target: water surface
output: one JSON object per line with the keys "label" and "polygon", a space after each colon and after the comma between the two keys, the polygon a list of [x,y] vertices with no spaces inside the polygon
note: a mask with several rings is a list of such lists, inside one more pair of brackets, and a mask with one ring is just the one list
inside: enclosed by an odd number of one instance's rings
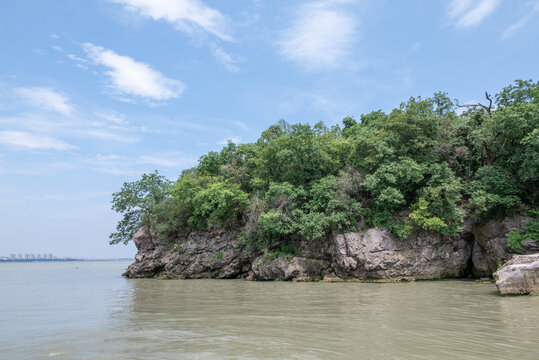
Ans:
{"label": "water surface", "polygon": [[387,284],[365,283],[320,283],[252,282],[237,280],[128,280],[120,276],[128,262],[74,262],[70,263],[0,263],[0,358],[9,359],[338,359],[537,359],[539,352],[539,297],[499,297],[493,284],[480,284],[470,281],[436,281]]}

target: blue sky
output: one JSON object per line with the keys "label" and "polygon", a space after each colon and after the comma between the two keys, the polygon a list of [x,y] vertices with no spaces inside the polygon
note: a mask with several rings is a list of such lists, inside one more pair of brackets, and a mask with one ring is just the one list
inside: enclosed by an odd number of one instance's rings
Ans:
{"label": "blue sky", "polygon": [[220,149],[229,138],[236,142],[254,142],[262,130],[281,118],[290,122],[338,124],[346,115],[358,118],[361,114],[380,109],[389,111],[411,96],[428,96],[440,90],[463,102],[480,101],[485,90],[494,93],[515,79],[539,79],[539,1],[517,0],[474,0],[422,1],[344,0],[299,1],[261,0],[138,0],[52,1],[7,0],[0,3],[0,254],[50,252],[60,256],[125,257],[135,254],[135,246],[108,246],[108,234],[113,231],[119,216],[110,210],[111,193],[120,189],[123,182],[137,180],[142,173],[156,170],[175,180],[182,169],[196,165],[197,159],[207,151]]}

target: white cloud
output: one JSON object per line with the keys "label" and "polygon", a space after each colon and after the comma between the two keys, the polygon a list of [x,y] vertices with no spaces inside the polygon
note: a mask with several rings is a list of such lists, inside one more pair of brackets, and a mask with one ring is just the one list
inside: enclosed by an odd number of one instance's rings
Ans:
{"label": "white cloud", "polygon": [[279,45],[281,54],[285,59],[296,62],[309,69],[336,68],[345,63],[353,45],[357,38],[357,20],[343,9],[339,9],[339,5],[347,2],[341,1],[324,1],[305,4],[299,7],[296,12],[296,16],[291,26],[283,31],[280,38]]}
{"label": "white cloud", "polygon": [[118,55],[113,51],[87,42],[82,45],[84,50],[92,61],[97,64],[109,68],[104,74],[109,78],[108,86],[113,93],[128,98],[140,98],[145,100],[162,101],[179,98],[186,87],[182,82],[168,78],[147,64],[136,61],[130,57]]}
{"label": "white cloud", "polygon": [[123,5],[125,9],[135,12],[145,17],[149,17],[155,20],[161,20],[173,24],[177,30],[193,35],[202,31],[213,35],[223,40],[231,41],[232,39],[229,23],[226,17],[218,10],[210,7],[198,0],[109,0]]}
{"label": "white cloud", "polygon": [[478,25],[495,11],[499,5],[501,0],[480,0],[476,1],[472,0],[451,0],[448,7],[448,13],[449,17],[454,23],[455,28],[460,29],[472,27]]}
{"label": "white cloud", "polygon": [[26,101],[30,105],[59,113],[68,116],[72,113],[74,109],[69,103],[67,97],[49,88],[37,87],[30,87],[28,88],[16,88],[15,92]]}
{"label": "white cloud", "polygon": [[67,54],[66,56],[70,59],[74,61],[85,63],[87,63],[87,60],[79,57],[73,54]]}
{"label": "white cloud", "polygon": [[122,114],[112,110],[108,110],[104,111],[96,112],[95,115],[100,118],[109,122],[111,122],[119,125],[123,125],[128,123],[125,119],[125,115]]}
{"label": "white cloud", "polygon": [[502,41],[511,37],[527,24],[532,17],[538,12],[539,12],[539,1],[537,1],[534,5],[532,9],[523,16],[520,20],[506,28],[503,32],[501,36]]}
{"label": "white cloud", "polygon": [[236,57],[229,54],[216,44],[212,44],[211,47],[214,56],[218,62],[224,66],[227,71],[231,72],[235,72],[239,71],[239,67],[237,65],[245,60],[241,57]]}
{"label": "white cloud", "polygon": [[0,131],[0,144],[9,147],[31,149],[40,149],[65,150],[76,149],[76,147],[51,137],[40,135],[38,134],[20,131]]}

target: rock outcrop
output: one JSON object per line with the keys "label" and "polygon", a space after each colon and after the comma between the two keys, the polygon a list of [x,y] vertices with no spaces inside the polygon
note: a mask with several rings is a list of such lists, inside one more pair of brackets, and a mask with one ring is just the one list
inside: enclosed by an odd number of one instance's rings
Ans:
{"label": "rock outcrop", "polygon": [[491,276],[501,264],[512,258],[514,254],[529,254],[539,252],[539,243],[532,240],[527,240],[522,242],[523,251],[518,251],[507,246],[507,240],[506,235],[508,232],[521,230],[530,219],[528,216],[515,215],[504,219],[500,221],[491,220],[483,224],[476,224],[472,226],[472,231],[475,242],[474,243],[472,258],[473,266],[473,275],[478,277],[485,276]]}
{"label": "rock outcrop", "polygon": [[516,255],[493,274],[496,281],[496,285],[501,295],[507,295],[539,294],[539,253],[535,254],[529,255]]}
{"label": "rock outcrop", "polygon": [[419,232],[405,239],[395,238],[389,231],[372,228],[363,234],[355,232],[335,236],[334,270],[339,277],[352,277],[362,279],[381,279],[400,280],[433,279],[464,276],[469,270],[472,245],[466,238],[460,237],[450,238],[424,232]]}
{"label": "rock outcrop", "polygon": [[[515,216],[497,222],[491,221],[481,225],[470,225],[459,236],[449,237],[422,231],[417,232],[405,239],[397,239],[389,231],[373,228],[366,231],[332,235],[314,242],[305,241],[297,244],[296,257],[275,252],[266,254],[240,244],[237,239],[241,229],[231,230],[217,230],[191,231],[164,242],[159,242],[149,228],[145,227],[136,232],[133,239],[138,250],[135,263],[130,265],[123,275],[130,277],[197,278],[247,278],[257,280],[285,280],[308,281],[325,279],[332,281],[351,279],[363,279],[406,280],[475,276],[490,276],[504,262],[512,257],[516,251],[507,246],[506,232],[523,228],[529,219],[521,216]],[[527,241],[523,243],[523,253],[539,252],[539,244],[532,241]]]}
{"label": "rock outcrop", "polygon": [[248,277],[255,280],[284,280],[307,281],[320,280],[325,270],[329,267],[329,263],[316,259],[309,259],[302,257],[290,257],[282,254],[275,259],[271,259],[264,255],[259,257],[254,260]]}
{"label": "rock outcrop", "polygon": [[124,275],[131,278],[150,277],[177,278],[203,278],[207,277],[218,278],[235,278],[244,276],[250,270],[252,255],[242,247],[237,247],[237,239],[238,231],[209,230],[205,231],[192,231],[177,239],[156,245],[148,228],[141,228],[134,237],[138,252],[135,257],[136,261],[128,267]]}

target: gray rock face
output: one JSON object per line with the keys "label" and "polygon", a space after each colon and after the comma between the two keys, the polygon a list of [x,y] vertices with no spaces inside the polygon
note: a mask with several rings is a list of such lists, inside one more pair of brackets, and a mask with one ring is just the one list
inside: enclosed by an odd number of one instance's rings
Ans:
{"label": "gray rock face", "polygon": [[326,262],[319,260],[315,260],[298,257],[289,258],[281,254],[277,259],[268,259],[267,256],[261,256],[254,260],[251,270],[250,277],[256,280],[286,280],[305,281],[318,280],[322,278],[322,272],[329,266]]}
{"label": "gray rock face", "polygon": [[445,238],[441,236],[422,232],[413,235],[406,239],[397,239],[389,231],[373,228],[362,234],[357,232],[338,235],[334,237],[335,244],[334,269],[337,275],[344,278],[351,277],[362,279],[384,279],[399,280],[432,279],[463,276],[467,270],[471,254],[472,244],[464,238]]}
{"label": "gray rock face", "polygon": [[496,285],[501,295],[516,294],[528,294],[532,293],[539,294],[539,253],[535,254],[529,255],[516,255],[493,274],[496,281]]}
{"label": "gray rock face", "polygon": [[[326,279],[381,279],[396,280],[435,279],[473,275],[478,277],[491,275],[499,265],[513,256],[515,251],[507,247],[505,234],[510,231],[521,229],[529,219],[520,215],[500,221],[490,221],[482,225],[469,225],[459,237],[450,237],[424,232],[417,232],[405,239],[397,239],[389,231],[373,228],[366,231],[332,235],[314,242],[305,241],[297,244],[299,255],[294,257],[281,255],[276,258],[238,246],[237,237],[241,229],[231,230],[209,230],[188,232],[164,243],[158,241],[155,235],[146,227],[141,228],[134,236],[133,240],[138,250],[135,263],[130,265],[124,275],[130,277],[199,278],[205,277],[220,278],[249,278],[257,280],[295,280],[304,281]],[[522,243],[525,253],[539,252],[539,244],[531,240]]]}
{"label": "gray rock face", "polygon": [[[128,267],[123,276],[135,278],[142,277],[153,277],[158,276],[166,278],[201,278],[205,277],[224,278],[236,278],[246,275],[250,267],[252,257],[249,252],[242,248],[237,248],[237,231],[210,230],[204,231],[194,231],[178,239],[173,243],[151,247],[145,245],[149,244],[151,236],[148,230],[143,233],[140,230],[136,233],[140,235],[135,243],[139,251],[135,257],[136,261]],[[142,239],[143,235],[148,238]]]}
{"label": "gray rock face", "polygon": [[523,249],[521,253],[507,246],[507,240],[506,235],[508,232],[521,230],[530,219],[525,216],[515,215],[504,219],[500,221],[491,220],[483,224],[475,224],[472,228],[475,241],[472,258],[473,266],[473,274],[476,276],[489,276],[502,264],[513,257],[515,253],[531,254],[539,251],[539,243],[529,240],[522,242]]}
{"label": "gray rock face", "polygon": [[144,226],[139,229],[133,236],[133,241],[139,251],[144,251],[153,249],[156,245],[153,240],[154,236],[152,236],[150,229],[148,226]]}

